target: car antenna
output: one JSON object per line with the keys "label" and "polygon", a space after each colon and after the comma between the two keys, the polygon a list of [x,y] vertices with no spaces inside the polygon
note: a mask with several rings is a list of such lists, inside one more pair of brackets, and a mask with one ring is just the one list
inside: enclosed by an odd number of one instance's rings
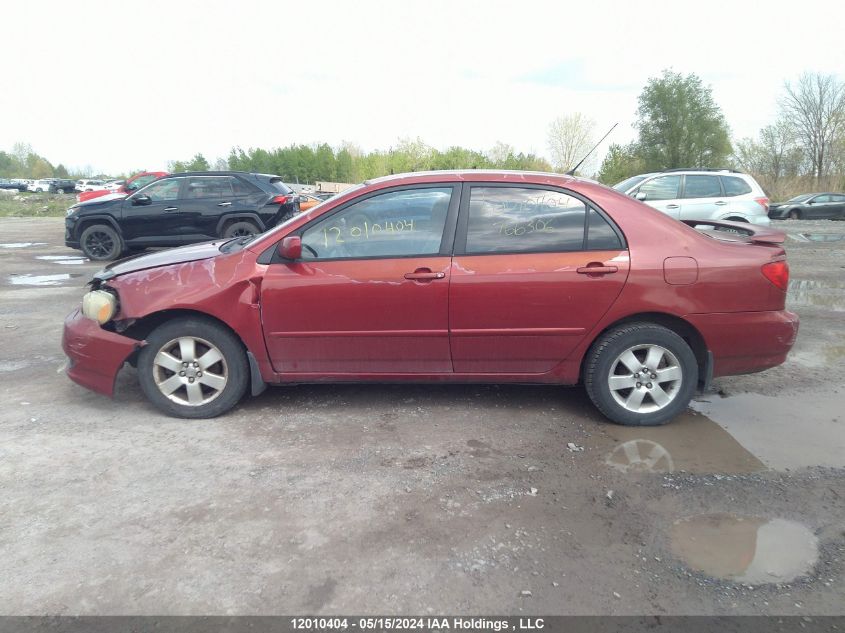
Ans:
{"label": "car antenna", "polygon": [[565,173],[565,175],[570,176],[574,176],[576,171],[587,158],[604,140],[613,130],[618,124],[617,121],[610,129],[596,144],[577,164],[577,165]]}

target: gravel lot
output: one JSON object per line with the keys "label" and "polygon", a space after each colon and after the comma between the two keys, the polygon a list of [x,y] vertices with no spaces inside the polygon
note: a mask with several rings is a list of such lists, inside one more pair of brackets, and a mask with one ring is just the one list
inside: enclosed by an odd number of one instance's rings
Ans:
{"label": "gravel lot", "polygon": [[610,425],[594,411],[580,388],[440,386],[305,386],[271,389],[220,420],[180,421],[161,416],[144,401],[130,367],[122,372],[113,401],[74,385],[64,375],[60,336],[63,317],[79,302],[85,281],[99,268],[63,246],[63,219],[0,218],[0,465],[0,614],[496,613],[501,614],[844,614],[845,598],[845,223],[785,222],[793,283],[789,303],[803,318],[797,344],[786,365],[759,374],[715,381],[716,392],[699,398],[685,415],[666,428],[632,429]]}

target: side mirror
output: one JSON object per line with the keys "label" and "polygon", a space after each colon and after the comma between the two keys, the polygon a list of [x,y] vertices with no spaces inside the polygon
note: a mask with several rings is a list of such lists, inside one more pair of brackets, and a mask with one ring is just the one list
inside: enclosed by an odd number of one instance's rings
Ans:
{"label": "side mirror", "polygon": [[279,255],[284,259],[294,261],[302,258],[302,244],[300,236],[288,236],[282,240],[278,248]]}
{"label": "side mirror", "polygon": [[639,191],[635,194],[635,198],[640,201],[644,201],[647,199],[647,195],[645,192]]}
{"label": "side mirror", "polygon": [[148,205],[152,202],[151,198],[147,195],[143,194],[144,195],[137,196],[132,198],[132,202],[133,206]]}

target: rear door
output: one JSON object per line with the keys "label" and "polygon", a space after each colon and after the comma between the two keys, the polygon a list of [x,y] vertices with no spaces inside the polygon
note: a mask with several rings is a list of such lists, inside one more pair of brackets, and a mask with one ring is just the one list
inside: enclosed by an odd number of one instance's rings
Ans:
{"label": "rear door", "polygon": [[623,237],[604,215],[582,199],[563,190],[523,185],[475,184],[464,188],[449,290],[449,316],[452,359],[455,373],[541,374],[549,371],[563,361],[612,305],[627,279],[629,260]]}
{"label": "rear door", "polygon": [[650,179],[642,184],[636,191],[634,195],[650,206],[674,218],[678,219],[680,206],[678,199],[680,195],[681,175],[666,175]]}
{"label": "rear door", "polygon": [[233,216],[255,210],[247,204],[247,191],[233,175],[215,175],[213,176],[192,176],[188,178],[185,199],[181,210],[183,221],[182,230],[187,241],[201,241],[214,239],[220,236],[221,220],[226,216]]}
{"label": "rear door", "polygon": [[725,198],[720,179],[718,175],[689,175],[684,176],[683,188],[680,203],[680,212],[679,216],[681,220],[696,219],[712,219],[723,216],[728,210],[728,203]]}
{"label": "rear door", "polygon": [[827,219],[839,217],[838,205],[833,202],[831,194],[822,194],[810,200],[807,206],[809,211],[806,215],[806,217],[818,219]]}
{"label": "rear door", "polygon": [[830,197],[831,197],[832,207],[834,208],[834,212],[830,218],[845,219],[845,195],[837,194],[831,194]]}

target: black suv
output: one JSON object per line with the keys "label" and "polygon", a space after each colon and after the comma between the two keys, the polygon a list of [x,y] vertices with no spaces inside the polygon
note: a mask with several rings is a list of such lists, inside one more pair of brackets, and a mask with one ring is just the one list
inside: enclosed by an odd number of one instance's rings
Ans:
{"label": "black suv", "polygon": [[66,213],[65,245],[82,250],[91,260],[113,260],[128,250],[156,246],[176,246],[222,238],[230,238],[262,232],[288,219],[300,211],[298,197],[277,176],[242,172],[182,172],[163,177],[128,195],[115,193],[103,196],[73,205]]}

